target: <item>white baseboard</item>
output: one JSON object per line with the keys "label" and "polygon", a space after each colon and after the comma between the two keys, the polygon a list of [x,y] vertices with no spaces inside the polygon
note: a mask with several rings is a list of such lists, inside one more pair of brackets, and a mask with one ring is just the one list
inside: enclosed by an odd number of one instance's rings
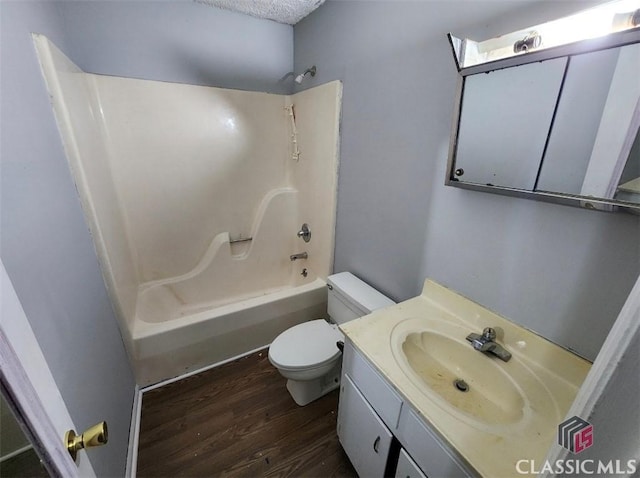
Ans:
{"label": "white baseboard", "polygon": [[230,358],[224,360],[178,376],[141,388],[141,392],[144,393],[181,380],[188,377],[207,371],[211,369],[236,360],[268,348],[270,344],[265,345]]}
{"label": "white baseboard", "polygon": [[138,385],[135,386],[134,397],[132,411],[127,459],[125,474],[126,478],[135,478],[137,469],[137,463],[140,423],[142,399],[142,393],[143,393]]}

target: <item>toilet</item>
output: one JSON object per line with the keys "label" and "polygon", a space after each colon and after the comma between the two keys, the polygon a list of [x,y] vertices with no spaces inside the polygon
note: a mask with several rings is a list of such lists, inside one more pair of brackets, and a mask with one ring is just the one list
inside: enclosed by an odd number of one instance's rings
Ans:
{"label": "toilet", "polygon": [[339,387],[342,358],[342,354],[336,343],[344,341],[344,336],[337,326],[368,314],[376,310],[396,303],[347,271],[327,277],[328,293],[328,312],[330,323],[324,319],[312,320],[295,326],[281,333],[270,346],[268,357],[272,365],[278,369],[281,375],[288,379],[287,388],[297,405],[304,406]]}

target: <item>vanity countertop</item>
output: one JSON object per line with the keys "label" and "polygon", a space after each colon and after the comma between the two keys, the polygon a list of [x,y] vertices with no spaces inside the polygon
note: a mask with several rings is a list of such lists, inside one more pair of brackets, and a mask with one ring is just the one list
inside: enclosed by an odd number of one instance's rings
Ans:
{"label": "vanity countertop", "polygon": [[[421,295],[339,326],[356,347],[398,391],[439,435],[480,475],[490,477],[517,476],[516,463],[520,460],[533,460],[541,464],[556,438],[558,424],[563,421],[591,366],[590,362],[530,331],[509,321],[474,302],[428,279]],[[486,326],[497,330],[497,341],[513,355],[508,363],[474,350],[465,338],[468,333],[481,333]],[[463,396],[451,391],[452,384],[436,382],[439,378],[425,375],[440,367],[446,377],[447,373],[459,374],[476,393]],[[426,337],[422,349],[414,347],[412,341],[417,337]],[[494,375],[498,380],[484,379],[481,375]],[[414,364],[428,356],[421,364]]]}

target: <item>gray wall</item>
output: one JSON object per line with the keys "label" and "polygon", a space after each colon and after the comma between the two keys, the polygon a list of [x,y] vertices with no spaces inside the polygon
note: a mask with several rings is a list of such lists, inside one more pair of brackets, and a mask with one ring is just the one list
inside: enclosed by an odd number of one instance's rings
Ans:
{"label": "gray wall", "polygon": [[42,32],[64,49],[66,42],[56,4],[35,2],[3,2],[1,6],[1,56],[0,114],[2,140],[0,146],[1,168],[1,256],[13,284],[78,432],[104,419],[109,425],[110,440],[107,446],[89,452],[92,464],[98,476],[122,476],[124,472],[135,383],[106,291],[92,243],[71,177],[35,53],[30,31]]}
{"label": "gray wall", "polygon": [[293,27],[227,11],[186,0],[172,1],[74,1],[61,3],[62,20],[66,30],[67,46],[63,51],[83,70],[94,73],[277,93],[289,93],[293,82],[292,76],[278,82],[293,68]]}
{"label": "gray wall", "polygon": [[304,88],[336,79],[344,81],[342,128],[335,261],[335,271],[350,270],[395,299],[404,300],[419,293],[427,276],[452,288],[503,315],[593,360],[640,271],[640,219],[629,215],[603,213],[446,187],[444,181],[457,75],[445,33],[482,40],[586,8],[589,2],[429,1],[329,1],[294,27],[295,71],[316,64],[318,76],[305,82]]}
{"label": "gray wall", "polygon": [[124,472],[133,395],[135,384],[68,166],[30,36],[31,31],[45,34],[75,62],[87,71],[144,78],[271,91],[288,90],[291,83],[278,83],[278,79],[292,69],[292,28],[219,10],[191,2],[1,2],[0,51],[2,76],[0,86],[1,156],[1,256],[75,424],[81,429],[104,419],[109,423],[110,441],[106,447],[89,452],[98,476],[122,476]]}

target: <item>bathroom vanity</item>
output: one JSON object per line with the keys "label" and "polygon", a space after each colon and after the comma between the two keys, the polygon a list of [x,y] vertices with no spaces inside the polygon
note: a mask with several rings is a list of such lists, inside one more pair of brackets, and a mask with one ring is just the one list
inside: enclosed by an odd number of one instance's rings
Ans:
{"label": "bathroom vanity", "polygon": [[375,369],[354,347],[350,341],[345,344],[338,424],[338,434],[342,445],[361,477],[380,477],[392,475],[399,477],[412,477],[475,476],[473,470],[463,462],[449,446],[420,418],[419,414]]}
{"label": "bathroom vanity", "polygon": [[[340,326],[346,336],[338,417],[339,440],[360,476],[372,477],[393,475],[400,477],[510,476],[517,474],[516,465],[519,460],[543,461],[549,449],[556,441],[557,426],[563,420],[591,365],[588,361],[505,319],[456,293],[428,280],[420,296],[376,312]],[[495,344],[509,352],[501,358],[486,347],[483,352],[466,338],[488,327],[496,329]]]}

